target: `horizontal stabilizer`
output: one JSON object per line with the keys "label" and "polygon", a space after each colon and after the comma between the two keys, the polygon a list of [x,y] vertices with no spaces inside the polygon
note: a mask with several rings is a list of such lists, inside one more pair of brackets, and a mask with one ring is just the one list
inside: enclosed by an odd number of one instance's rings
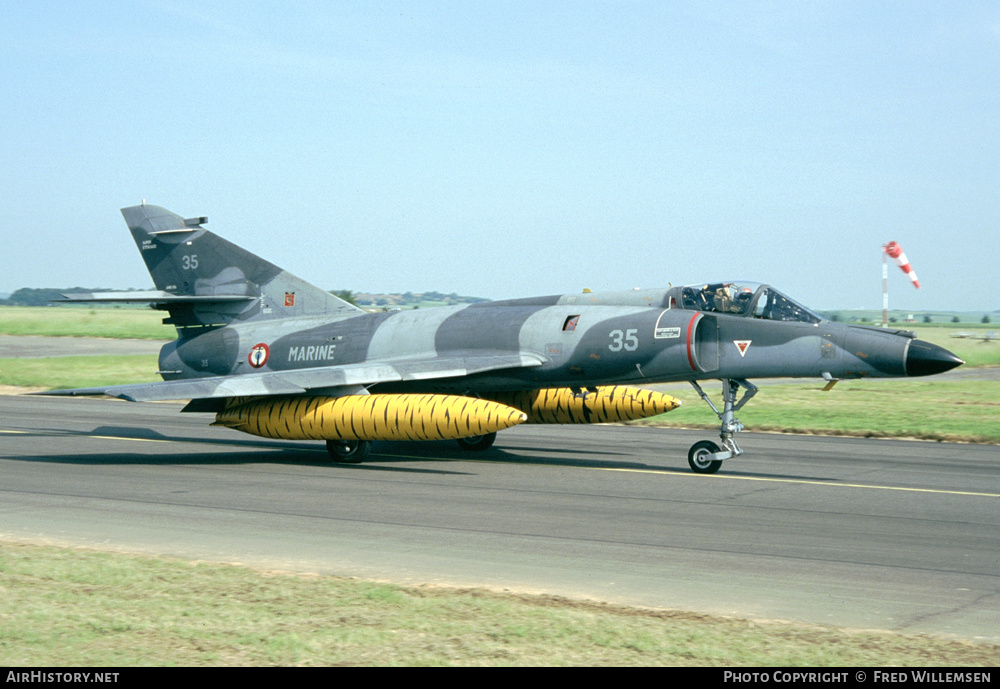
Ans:
{"label": "horizontal stabilizer", "polygon": [[159,290],[147,290],[145,291],[116,291],[71,293],[63,294],[61,301],[71,302],[142,303],[187,304],[202,304],[240,302],[255,301],[257,297],[246,295],[178,295]]}

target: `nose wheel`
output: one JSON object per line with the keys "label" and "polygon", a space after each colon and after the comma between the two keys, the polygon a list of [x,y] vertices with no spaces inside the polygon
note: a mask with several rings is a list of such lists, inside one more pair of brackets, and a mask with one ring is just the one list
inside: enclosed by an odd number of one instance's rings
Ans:
{"label": "nose wheel", "polygon": [[[737,445],[734,435],[744,429],[743,424],[735,417],[735,413],[740,409],[758,392],[758,388],[744,379],[722,379],[723,389],[723,411],[719,411],[696,381],[690,381],[695,390],[717,415],[721,421],[720,436],[722,447],[711,441],[700,441],[691,447],[688,454],[689,465],[694,473],[711,474],[716,473],[724,460],[743,454],[743,450]],[[737,402],[737,395],[741,386],[745,391]]]}
{"label": "nose wheel", "polygon": [[713,460],[711,457],[720,452],[720,447],[711,441],[705,440],[694,444],[690,449],[688,455],[689,466],[695,473],[710,474],[716,473],[722,465],[722,460]]}

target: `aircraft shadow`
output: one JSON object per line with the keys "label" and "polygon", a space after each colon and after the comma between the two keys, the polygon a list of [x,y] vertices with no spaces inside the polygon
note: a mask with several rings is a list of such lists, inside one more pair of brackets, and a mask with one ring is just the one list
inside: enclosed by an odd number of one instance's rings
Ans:
{"label": "aircraft shadow", "polygon": [[[519,465],[563,467],[593,469],[606,469],[629,470],[688,475],[692,473],[686,462],[686,456],[677,455],[677,464],[671,465],[624,459],[630,456],[627,452],[610,452],[606,450],[571,450],[556,448],[493,447],[485,451],[475,452],[464,451],[456,446],[453,441],[427,441],[423,442],[398,442],[375,444],[367,462],[382,464],[387,460],[395,462],[429,461],[468,462],[483,461]],[[724,464],[720,474],[725,476],[764,479],[818,481],[835,481],[839,479],[829,477],[733,470]]]}
{"label": "aircraft shadow", "polygon": [[467,451],[460,448],[452,441],[426,441],[422,442],[405,442],[377,443],[373,446],[371,461],[429,461],[470,462],[483,461],[523,465],[572,467],[598,469],[623,469],[673,471],[670,467],[638,461],[628,461],[611,457],[629,457],[628,453],[599,450],[523,447],[492,447],[484,451]]}
{"label": "aircraft shadow", "polygon": [[315,442],[275,441],[250,438],[211,438],[164,434],[153,429],[121,426],[102,426],[89,431],[73,431],[62,429],[41,430],[18,434],[20,438],[82,438],[144,441],[158,443],[179,443],[220,447],[224,451],[184,452],[108,452],[102,449],[92,450],[82,445],[67,452],[41,453],[34,455],[5,456],[5,458],[27,461],[84,465],[192,465],[213,466],[278,463],[293,465],[357,469],[370,468],[417,473],[452,474],[466,474],[470,472],[412,467],[376,467],[369,465],[356,465],[332,462],[323,444]]}
{"label": "aircraft shadow", "polygon": [[[629,453],[619,451],[513,446],[492,448],[479,452],[463,450],[453,441],[374,442],[369,457],[361,464],[338,463],[330,460],[322,443],[314,441],[286,441],[238,437],[206,438],[202,436],[168,435],[154,429],[125,426],[101,426],[89,431],[74,431],[62,429],[49,429],[19,434],[19,437],[55,438],[64,437],[129,440],[216,446],[226,451],[149,453],[92,451],[82,446],[70,452],[7,457],[25,461],[101,465],[235,465],[276,463],[307,466],[324,466],[343,470],[453,475],[472,475],[474,471],[413,466],[420,463],[494,462],[520,465],[555,466],[596,469],[617,469],[689,474],[691,470],[683,463],[674,466],[624,459]],[[738,471],[723,467],[724,476],[808,480],[837,480],[829,477]]]}

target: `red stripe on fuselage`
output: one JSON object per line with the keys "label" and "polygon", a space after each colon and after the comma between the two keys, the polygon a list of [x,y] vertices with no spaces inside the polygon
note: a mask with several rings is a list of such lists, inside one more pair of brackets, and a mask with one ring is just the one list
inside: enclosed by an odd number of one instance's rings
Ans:
{"label": "red stripe on fuselage", "polygon": [[692,338],[694,330],[694,324],[701,314],[697,312],[692,318],[689,323],[686,336],[687,353],[689,364],[694,372],[698,370],[694,360],[692,345]]}

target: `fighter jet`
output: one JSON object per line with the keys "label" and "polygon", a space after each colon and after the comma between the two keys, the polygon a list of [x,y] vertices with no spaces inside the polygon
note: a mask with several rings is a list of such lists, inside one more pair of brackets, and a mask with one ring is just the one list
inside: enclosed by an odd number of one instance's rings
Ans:
{"label": "fighter jet", "polygon": [[1000,339],[1000,332],[994,330],[984,333],[962,332],[956,333],[950,336],[954,338],[973,339],[985,342],[992,341]]}
{"label": "fighter jet", "polygon": [[[666,412],[681,404],[674,397],[644,388],[653,383],[688,381],[720,419],[720,444],[707,440],[694,444],[687,455],[691,470],[714,474],[725,460],[744,454],[734,436],[744,428],[735,415],[758,391],[750,378],[819,377],[830,382],[851,378],[920,376],[944,372],[964,362],[945,349],[915,338],[914,333],[830,322],[768,285],[738,281],[601,293],[592,292],[370,314],[204,229],[206,217],[186,218],[145,203],[121,211],[155,283],[155,291],[65,294],[69,302],[143,302],[168,313],[164,322],[175,326],[179,337],[162,348],[158,360],[162,382],[55,391],[43,394],[111,396],[131,401],[190,400],[182,411],[215,413],[215,424],[267,438],[324,440],[335,462],[362,462],[373,441],[454,439],[471,452],[491,447],[497,432],[520,423],[599,423],[638,419]],[[698,382],[711,379],[722,381],[722,410],[712,403]]]}

